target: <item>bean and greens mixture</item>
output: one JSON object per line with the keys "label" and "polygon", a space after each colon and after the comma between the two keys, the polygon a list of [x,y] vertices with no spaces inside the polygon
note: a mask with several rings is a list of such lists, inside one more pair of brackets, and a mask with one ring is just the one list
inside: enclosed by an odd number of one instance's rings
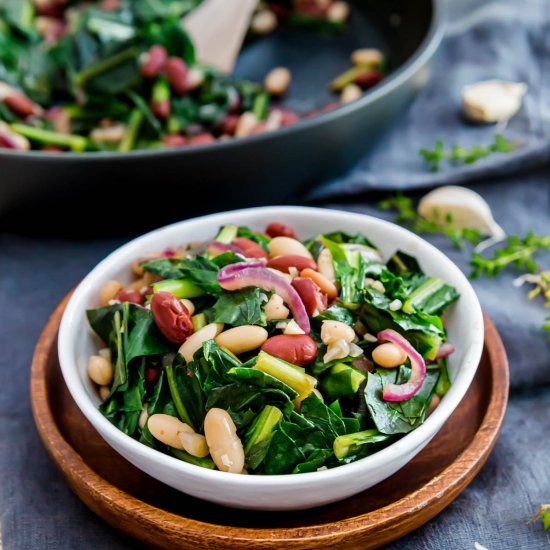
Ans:
{"label": "bean and greens mixture", "polygon": [[441,314],[459,297],[455,289],[440,279],[424,274],[414,258],[398,250],[386,263],[373,243],[361,234],[353,235],[338,231],[299,241],[291,227],[272,222],[263,233],[230,224],[221,228],[215,239],[137,258],[132,267],[137,280],[126,286],[112,279],[102,286],[99,297],[102,307],[87,311],[88,323],[107,346],[89,359],[88,372],[101,397],[100,411],[119,429],[146,445],[190,463],[227,472],[274,475],[317,471],[355,461],[378,451],[422,424],[451,386],[445,358],[455,350],[447,340]]}
{"label": "bean and greens mixture", "polygon": [[[193,45],[180,20],[200,4],[201,0],[0,0],[0,148],[22,150],[34,149],[51,152],[118,151],[204,145],[215,141],[272,131],[334,108],[338,103],[332,103],[317,111],[298,114],[283,107],[277,99],[284,95],[291,82],[291,73],[284,67],[267,67],[265,80],[262,84],[241,80],[236,81],[212,67],[197,63]],[[345,2],[332,0],[285,0],[260,4],[250,23],[250,39],[270,34],[282,19],[294,25],[326,31],[342,29],[348,16],[349,7]],[[383,56],[378,50],[367,49],[352,53],[353,68],[330,85],[344,103],[358,99],[363,91],[383,79]]]}

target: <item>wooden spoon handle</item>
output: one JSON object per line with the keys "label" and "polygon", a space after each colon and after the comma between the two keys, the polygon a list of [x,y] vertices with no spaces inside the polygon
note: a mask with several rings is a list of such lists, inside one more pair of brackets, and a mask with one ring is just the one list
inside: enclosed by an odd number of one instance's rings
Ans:
{"label": "wooden spoon handle", "polygon": [[205,0],[201,5],[184,18],[183,25],[193,41],[196,51],[197,60],[201,63],[211,65],[227,73],[231,73],[245,37],[252,14],[258,0]]}

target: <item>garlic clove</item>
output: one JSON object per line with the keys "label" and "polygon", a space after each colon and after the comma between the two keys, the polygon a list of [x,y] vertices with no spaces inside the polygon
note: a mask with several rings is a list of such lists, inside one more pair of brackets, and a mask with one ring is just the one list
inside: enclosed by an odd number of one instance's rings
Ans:
{"label": "garlic clove", "polygon": [[484,122],[489,123],[507,120],[514,116],[520,109],[523,97],[527,91],[527,85],[523,83],[518,83],[499,80],[488,80],[469,85],[464,87],[462,91],[462,111],[465,117],[475,122]]}
{"label": "garlic clove", "polygon": [[430,222],[442,224],[452,228],[465,228],[476,229],[485,235],[491,236],[488,240],[478,245],[478,251],[506,238],[506,233],[494,219],[490,207],[483,197],[471,189],[458,186],[443,186],[432,191],[425,195],[418,204],[418,214]]}

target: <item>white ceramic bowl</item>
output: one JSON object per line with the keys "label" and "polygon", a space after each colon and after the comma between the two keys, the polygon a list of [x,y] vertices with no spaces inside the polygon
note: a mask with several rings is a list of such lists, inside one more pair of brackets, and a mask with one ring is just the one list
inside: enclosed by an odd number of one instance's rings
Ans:
{"label": "white ceramic bowl", "polygon": [[[480,305],[472,288],[465,276],[442,252],[412,233],[396,225],[368,216],[341,211],[311,208],[282,206],[248,209],[211,215],[174,224],[154,231],[132,241],[115,251],[92,270],[76,289],[68,304],[62,319],[59,336],[59,357],[64,378],[71,394],[82,412],[107,443],[133,464],[153,477],[181,491],[206,500],[233,507],[268,510],[288,510],[312,507],[336,501],[360,492],[387,478],[407,463],[431,440],[461,401],[473,378],[480,359],[483,343],[483,321]],[[234,223],[262,230],[271,221],[283,222],[293,227],[301,238],[339,229],[353,233],[362,232],[378,246],[386,258],[398,248],[415,256],[427,274],[441,277],[457,288],[461,296],[445,317],[450,341],[455,344],[456,350],[448,362],[453,385],[433,414],[417,429],[383,450],[356,462],[320,472],[273,476],[239,475],[205,469],[188,464],[143,445],[117,429],[98,411],[99,399],[86,374],[87,358],[97,351],[99,342],[87,324],[85,309],[97,306],[98,289],[108,279],[131,280],[131,261],[145,253],[193,241],[211,239],[221,225]]]}

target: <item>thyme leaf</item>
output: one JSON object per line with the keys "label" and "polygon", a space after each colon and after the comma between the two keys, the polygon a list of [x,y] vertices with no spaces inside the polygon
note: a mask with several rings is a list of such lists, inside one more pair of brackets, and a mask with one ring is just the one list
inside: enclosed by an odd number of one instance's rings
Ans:
{"label": "thyme leaf", "polygon": [[496,134],[492,143],[486,146],[475,145],[469,148],[462,147],[458,145],[454,145],[447,151],[442,140],[437,140],[433,149],[429,149],[423,148],[419,150],[419,154],[423,158],[430,169],[434,172],[438,171],[442,162],[447,160],[454,164],[472,164],[494,153],[508,153],[518,148],[520,144],[509,142],[502,134]]}

